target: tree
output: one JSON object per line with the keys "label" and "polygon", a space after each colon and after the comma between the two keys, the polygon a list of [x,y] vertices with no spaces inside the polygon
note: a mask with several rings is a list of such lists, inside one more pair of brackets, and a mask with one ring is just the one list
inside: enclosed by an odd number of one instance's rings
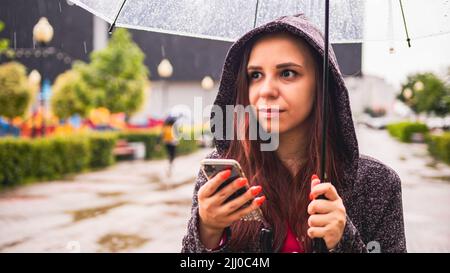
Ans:
{"label": "tree", "polygon": [[138,111],[144,100],[144,92],[148,79],[148,71],[144,63],[145,55],[137,45],[133,42],[129,33],[126,29],[117,29],[105,49],[91,53],[90,57],[91,61],[89,64],[78,64],[77,68],[88,85],[90,89],[95,95],[95,103],[96,107],[104,107],[108,109],[113,113],[124,112],[128,116],[137,111]]}
{"label": "tree", "polygon": [[26,69],[23,65],[17,62],[11,62],[0,65],[0,115],[11,119],[15,117],[24,115],[31,100],[32,93],[27,80]]}
{"label": "tree", "polygon": [[450,112],[450,86],[443,81],[433,73],[421,73],[408,76],[407,81],[402,86],[402,90],[398,97],[398,99],[404,102],[411,107],[412,110],[417,113],[426,113],[428,114],[433,113],[439,116],[444,116]]}
{"label": "tree", "polygon": [[[2,60],[3,55],[5,55],[7,59],[11,59],[15,56],[15,52],[13,50],[9,48],[10,44],[10,43],[9,39],[4,38],[0,38],[0,60]],[[0,32],[2,32],[5,27],[5,25],[1,20],[0,22]]]}
{"label": "tree", "polygon": [[93,109],[94,97],[85,81],[83,81],[78,70],[72,69],[61,74],[57,77],[53,86],[53,94],[51,98],[51,105],[53,113],[61,119],[67,119],[73,115],[78,114],[83,117],[86,117],[92,107]]}

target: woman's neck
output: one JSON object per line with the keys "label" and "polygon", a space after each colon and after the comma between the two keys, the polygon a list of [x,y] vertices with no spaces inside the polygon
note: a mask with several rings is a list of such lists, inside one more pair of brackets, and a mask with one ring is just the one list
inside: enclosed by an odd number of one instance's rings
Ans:
{"label": "woman's neck", "polygon": [[298,172],[300,167],[307,159],[307,144],[306,140],[307,132],[305,126],[299,126],[299,127],[280,134],[279,146],[277,150],[277,154],[286,167],[290,170],[292,175],[294,175]]}

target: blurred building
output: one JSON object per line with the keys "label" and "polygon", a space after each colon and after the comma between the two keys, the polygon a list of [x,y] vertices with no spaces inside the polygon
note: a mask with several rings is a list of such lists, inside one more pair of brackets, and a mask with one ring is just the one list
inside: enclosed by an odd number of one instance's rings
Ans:
{"label": "blurred building", "polygon": [[[134,120],[143,120],[149,117],[160,117],[164,112],[162,104],[162,91],[163,82],[156,69],[163,58],[168,59],[173,67],[173,74],[166,80],[167,108],[183,103],[192,109],[194,104],[194,97],[203,97],[203,107],[212,103],[216,95],[218,82],[225,57],[231,43],[227,42],[194,38],[135,30],[130,30],[134,40],[141,48],[146,55],[145,63],[150,71],[151,89],[147,91],[147,101],[141,112],[137,114]],[[53,47],[64,53],[65,58],[59,59],[54,56],[48,57],[41,57],[21,55],[15,59],[27,66],[29,70],[37,69],[47,78],[54,80],[57,75],[70,68],[71,63],[75,60],[88,61],[90,51],[101,49],[107,44],[108,36],[107,30],[109,26],[105,21],[74,5],[69,0],[1,0],[0,5],[0,20],[5,23],[5,30],[0,33],[0,37],[11,39],[11,47],[16,50],[33,48],[32,29],[41,16],[47,17],[54,30],[54,37],[49,46]],[[348,77],[358,77],[362,76],[361,69],[362,43],[350,43],[348,44],[333,44],[341,70]],[[215,86],[209,91],[202,89],[201,82],[205,76],[209,76],[214,80]],[[5,62],[6,58],[2,58],[0,62]]]}

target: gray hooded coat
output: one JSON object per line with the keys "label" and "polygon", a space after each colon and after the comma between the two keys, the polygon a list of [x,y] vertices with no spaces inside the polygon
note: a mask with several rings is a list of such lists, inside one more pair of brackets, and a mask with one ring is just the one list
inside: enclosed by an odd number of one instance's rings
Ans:
{"label": "gray hooded coat", "polygon": [[[340,193],[347,213],[347,219],[342,238],[334,250],[336,252],[368,252],[378,245],[381,252],[406,252],[401,191],[401,182],[396,172],[379,161],[370,157],[359,154],[358,145],[354,128],[347,90],[334,53],[330,46],[329,56],[330,60],[330,75],[337,91],[330,99],[336,101],[338,129],[344,141],[346,153],[346,160],[343,179],[346,186]],[[228,51],[222,73],[218,95],[214,103],[224,109],[226,105],[233,105],[235,96],[235,85],[239,61],[246,46],[254,37],[263,34],[281,31],[286,31],[303,39],[308,43],[323,57],[324,53],[324,40],[320,31],[301,15],[284,16],[266,24],[251,30],[234,43]],[[187,233],[184,237],[182,243],[182,252],[228,252],[228,243],[213,251],[206,249],[200,240],[198,224],[199,220],[197,193],[199,189],[208,179],[199,171],[194,190],[191,217],[188,223]],[[221,158],[230,143],[226,140],[215,140],[216,149],[207,158]],[[263,239],[256,242],[249,242],[249,252],[265,252],[278,251],[264,246]]]}

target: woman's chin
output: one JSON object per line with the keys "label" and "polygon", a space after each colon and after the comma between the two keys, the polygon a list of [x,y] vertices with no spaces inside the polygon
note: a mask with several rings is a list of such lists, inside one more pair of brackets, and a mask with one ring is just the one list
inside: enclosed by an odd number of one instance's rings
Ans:
{"label": "woman's chin", "polygon": [[286,130],[277,122],[271,122],[270,120],[268,121],[264,121],[260,122],[261,125],[264,131],[271,134],[275,134],[277,133],[279,134]]}

